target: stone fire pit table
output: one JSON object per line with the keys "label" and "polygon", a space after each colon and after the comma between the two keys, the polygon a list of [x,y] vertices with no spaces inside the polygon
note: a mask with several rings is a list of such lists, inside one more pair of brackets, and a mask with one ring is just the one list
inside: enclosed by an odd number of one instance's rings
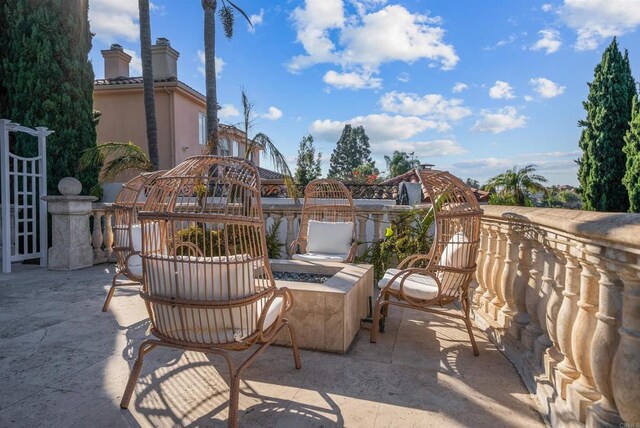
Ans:
{"label": "stone fire pit table", "polygon": [[[293,307],[286,316],[296,329],[298,344],[301,348],[338,353],[346,353],[360,327],[360,320],[369,314],[369,300],[373,295],[373,266],[365,264],[350,264],[327,262],[311,262],[292,260],[269,260],[275,276],[277,272],[291,272],[331,276],[323,283],[304,282],[276,279],[276,286],[281,287],[288,287],[293,294],[294,302]],[[281,334],[275,343],[282,345],[290,345],[289,334]]]}

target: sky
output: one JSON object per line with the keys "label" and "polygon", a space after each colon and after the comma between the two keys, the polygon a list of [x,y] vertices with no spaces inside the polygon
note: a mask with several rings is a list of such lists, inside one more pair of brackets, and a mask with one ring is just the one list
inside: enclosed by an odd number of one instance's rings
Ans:
{"label": "sky", "polygon": [[[640,81],[640,0],[578,0],[546,1],[485,0],[308,0],[304,1],[236,0],[253,22],[252,27],[237,13],[233,39],[227,40],[217,24],[216,54],[219,113],[222,123],[240,124],[242,87],[254,103],[255,121],[250,136],[260,131],[268,135],[285,155],[293,172],[300,139],[311,133],[316,149],[322,152],[323,172],[328,171],[329,159],[345,124],[362,125],[370,139],[372,156],[381,172],[386,170],[385,156],[396,150],[411,152],[422,162],[482,182],[510,168],[534,163],[551,184],[578,185],[575,159],[580,158],[578,121],[585,118],[583,106],[596,64],[615,35],[621,49],[628,49],[634,78]],[[204,94],[203,13],[200,0],[152,0],[151,7],[152,40],[165,36],[179,53],[178,79]],[[90,56],[97,79],[105,76],[101,50],[119,42],[132,57],[131,76],[141,76],[137,0],[89,0],[91,30],[95,35]]]}

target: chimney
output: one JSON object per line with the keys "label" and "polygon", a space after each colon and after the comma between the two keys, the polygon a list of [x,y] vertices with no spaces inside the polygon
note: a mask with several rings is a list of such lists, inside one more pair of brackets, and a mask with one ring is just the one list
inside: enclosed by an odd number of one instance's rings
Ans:
{"label": "chimney", "polygon": [[129,77],[129,64],[132,58],[131,56],[124,52],[123,47],[118,44],[112,44],[109,50],[101,50],[101,53],[104,59],[104,75],[105,79],[110,79],[120,77]]}
{"label": "chimney", "polygon": [[156,39],[156,44],[151,47],[152,53],[152,63],[154,79],[168,79],[172,78],[177,79],[177,60],[179,56],[179,52],[172,48],[168,39],[162,37]]}

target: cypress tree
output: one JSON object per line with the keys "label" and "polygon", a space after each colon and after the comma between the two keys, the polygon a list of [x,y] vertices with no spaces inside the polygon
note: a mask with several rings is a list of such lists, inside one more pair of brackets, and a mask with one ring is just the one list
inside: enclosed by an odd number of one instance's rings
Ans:
{"label": "cypress tree", "polygon": [[[78,160],[85,149],[96,145],[96,132],[93,119],[92,99],[94,75],[88,56],[91,46],[91,36],[88,20],[88,8],[86,0],[43,0],[36,2],[28,0],[9,0],[4,3],[4,15],[0,20],[4,25],[5,38],[0,66],[1,84],[5,92],[3,113],[8,119],[29,127],[44,126],[56,132],[47,138],[48,191],[57,194],[57,185],[60,179],[66,176],[74,176],[82,182],[84,194],[97,183],[98,167],[78,171]],[[37,151],[37,143],[32,136],[16,135],[16,153],[25,156],[33,156]]]}
{"label": "cypress tree", "polygon": [[619,49],[615,38],[605,51],[600,62],[595,69],[593,82],[589,84],[590,91],[583,105],[587,113],[586,119],[578,123],[584,128],[581,134],[579,145],[583,152],[578,173],[585,209],[600,211],[627,211],[629,204],[627,190],[622,183],[625,167],[625,155],[622,150],[624,143],[624,137],[629,127],[632,99],[635,94],[635,82],[632,76],[627,51],[623,57]]}
{"label": "cypress tree", "polygon": [[297,160],[297,165],[294,178],[298,184],[306,186],[309,182],[318,178],[321,176],[321,153],[316,154],[313,144],[313,138],[310,134],[302,138],[299,146]]}
{"label": "cypress tree", "polygon": [[330,158],[330,166],[328,176],[336,178],[344,178],[348,177],[352,174],[353,170],[363,164],[370,164],[373,168],[374,164],[371,158],[369,139],[365,132],[364,128],[361,126],[354,128],[348,123],[343,129],[342,133]]}
{"label": "cypress tree", "polygon": [[625,145],[623,149],[626,156],[626,170],[623,179],[623,183],[628,192],[629,198],[629,212],[640,212],[640,104],[636,95],[633,99],[630,127],[625,137]]}

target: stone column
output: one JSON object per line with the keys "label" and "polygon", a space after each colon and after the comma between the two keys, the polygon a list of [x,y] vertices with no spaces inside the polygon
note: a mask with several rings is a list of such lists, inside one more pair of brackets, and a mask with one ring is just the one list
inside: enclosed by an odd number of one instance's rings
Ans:
{"label": "stone column", "polygon": [[486,223],[482,222],[480,228],[480,240],[477,260],[476,261],[476,278],[478,286],[474,292],[473,301],[476,305],[480,305],[480,300],[483,294],[486,290],[485,280],[483,275],[484,269],[484,265],[486,262],[487,234],[486,231]]}
{"label": "stone column", "polygon": [[546,322],[549,339],[552,345],[546,351],[544,357],[544,366],[547,376],[552,384],[555,380],[555,369],[557,365],[563,358],[558,346],[558,316],[562,303],[565,278],[565,272],[567,247],[566,243],[557,241],[553,243],[552,250],[555,256],[555,264],[551,294],[547,306],[546,314],[547,314]]}
{"label": "stone column", "polygon": [[587,421],[587,427],[618,427],[623,422],[617,411],[613,395],[613,390],[611,380],[611,372],[615,351],[618,347],[619,339],[618,329],[620,325],[622,302],[622,284],[616,274],[618,267],[612,263],[603,262],[598,266],[599,280],[599,306],[596,316],[597,322],[591,346],[591,365],[594,381],[598,391],[603,396],[588,410]]}
{"label": "stone column", "polygon": [[372,215],[373,219],[374,226],[373,235],[373,241],[377,240],[382,239],[383,235],[382,230],[382,221],[384,217],[384,214],[381,214],[375,213]]}
{"label": "stone column", "polygon": [[368,214],[360,214],[358,217],[358,240],[360,244],[357,251],[358,255],[361,256],[366,252],[367,246],[366,241],[367,243],[366,231],[368,218]]}
{"label": "stone column", "polygon": [[613,396],[620,415],[627,424],[636,426],[640,425],[640,296],[640,257],[628,255],[628,265],[634,270],[630,272],[622,272],[624,284],[623,292],[620,337],[618,348],[613,361],[611,382],[613,389]]}
{"label": "stone column", "polygon": [[534,347],[535,361],[540,367],[544,367],[544,355],[547,349],[552,346],[548,329],[548,322],[550,315],[548,312],[548,306],[555,287],[555,283],[553,275],[555,264],[554,256],[549,247],[545,246],[543,256],[543,270],[542,274],[539,298],[539,302],[537,306],[537,318],[542,331],[541,335],[537,337]]}
{"label": "stone column", "polygon": [[597,321],[595,315],[598,309],[599,289],[597,272],[596,267],[600,261],[596,255],[601,248],[589,245],[585,245],[581,262],[583,266],[580,284],[580,299],[578,303],[578,311],[572,332],[572,351],[577,370],[580,374],[579,378],[567,387],[567,401],[573,413],[580,422],[585,423],[587,407],[600,398],[600,393],[596,390],[591,367],[591,344]]}
{"label": "stone column", "polygon": [[506,243],[501,225],[497,225],[495,238],[496,240],[496,250],[494,254],[494,262],[492,270],[492,280],[494,297],[490,302],[490,312],[493,319],[497,321],[500,310],[505,303],[502,293],[501,283],[501,279],[503,272]]}
{"label": "stone column", "polygon": [[570,247],[567,253],[567,260],[565,272],[565,288],[563,292],[563,300],[559,311],[556,325],[558,345],[563,358],[557,368],[555,375],[555,381],[556,389],[563,400],[566,399],[566,390],[567,386],[579,377],[575,364],[572,351],[572,334],[573,326],[578,310],[577,302],[578,302],[580,287],[580,275],[581,267],[577,257],[572,253],[578,250],[574,247]]}
{"label": "stone column", "polygon": [[115,261],[115,257],[113,252],[114,236],[112,222],[113,215],[113,211],[110,209],[105,212],[105,228],[104,235],[105,255],[108,261]]}
{"label": "stone column", "polygon": [[89,232],[89,217],[92,212],[92,202],[98,199],[92,196],[79,196],[83,185],[76,179],[71,177],[65,177],[58,183],[58,189],[62,196],[44,196],[43,200],[48,201],[48,210],[52,217],[52,246],[48,251],[48,269],[53,270],[71,270],[89,267],[93,265],[93,250],[90,243],[91,239]]}
{"label": "stone column", "polygon": [[291,243],[294,239],[294,231],[295,213],[288,213],[284,216],[287,222],[287,226],[285,242],[285,251],[289,257],[292,255],[291,249],[290,247]]}
{"label": "stone column", "polygon": [[495,253],[497,249],[496,233],[490,225],[487,228],[487,246],[486,257],[483,272],[483,276],[485,284],[485,291],[481,298],[481,302],[480,307],[485,313],[490,314],[490,303],[494,296],[493,288],[494,288],[492,272],[493,272],[493,267],[495,260]]}

